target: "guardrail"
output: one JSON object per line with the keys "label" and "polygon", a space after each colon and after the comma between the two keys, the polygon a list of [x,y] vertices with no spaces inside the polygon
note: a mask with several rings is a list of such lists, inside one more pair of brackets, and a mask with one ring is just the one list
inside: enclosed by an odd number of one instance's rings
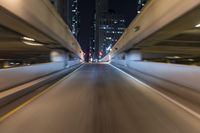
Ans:
{"label": "guardrail", "polygon": [[38,78],[55,72],[61,70],[65,68],[65,64],[62,62],[53,62],[51,63],[39,64],[30,66],[20,67],[5,69],[0,69],[0,82],[1,86],[0,87],[0,91],[2,91],[9,88],[25,83]]}

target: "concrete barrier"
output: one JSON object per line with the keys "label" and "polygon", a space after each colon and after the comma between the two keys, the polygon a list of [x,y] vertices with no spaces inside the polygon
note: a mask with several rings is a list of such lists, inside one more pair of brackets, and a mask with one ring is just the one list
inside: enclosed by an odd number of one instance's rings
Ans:
{"label": "concrete barrier", "polygon": [[200,84],[199,86],[200,80],[200,67],[194,66],[181,65],[173,64],[162,63],[146,62],[126,61],[127,65],[129,68],[133,68],[141,72],[151,75],[160,79],[162,79],[177,84],[193,89],[199,92],[200,92]]}
{"label": "concrete barrier", "polygon": [[[79,64],[72,67],[65,69],[62,70],[54,73],[32,81],[26,83],[13,88],[11,88],[8,90],[7,90],[0,92],[0,108],[1,108],[10,103],[14,101],[19,98],[23,97],[25,95],[38,89],[43,86],[58,80],[59,79],[65,76],[73,71],[78,68],[82,64]],[[0,117],[2,112],[0,110]]]}
{"label": "concrete barrier", "polygon": [[120,60],[114,59],[110,62],[113,64],[119,65],[126,66],[126,60]]}
{"label": "concrete barrier", "polygon": [[79,59],[78,60],[68,61],[67,62],[67,67],[70,67],[81,63]]}
{"label": "concrete barrier", "polygon": [[[143,82],[149,85],[155,89],[174,99],[179,102],[185,105],[198,112],[199,112],[200,98],[200,91],[195,91],[195,90],[184,86],[168,80],[166,80],[162,78],[157,77],[157,76],[158,75],[154,76],[145,72],[139,71],[136,69],[132,67],[132,68],[125,66],[113,64],[114,65],[129,74]],[[151,71],[151,69],[148,70]]]}
{"label": "concrete barrier", "polygon": [[39,64],[30,66],[20,67],[5,69],[0,69],[0,91],[2,91],[9,88],[25,83],[38,78],[55,72],[60,70],[64,69],[64,63],[62,62],[50,62],[52,63]]}

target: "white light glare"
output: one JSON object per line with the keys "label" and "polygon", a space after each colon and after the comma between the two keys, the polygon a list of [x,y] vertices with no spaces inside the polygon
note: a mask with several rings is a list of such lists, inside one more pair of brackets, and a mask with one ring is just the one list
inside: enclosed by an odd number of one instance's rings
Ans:
{"label": "white light glare", "polygon": [[22,41],[24,44],[34,46],[45,46],[43,44],[34,42]]}
{"label": "white light glare", "polygon": [[182,57],[176,56],[168,56],[165,58],[172,59],[180,59]]}
{"label": "white light glare", "polygon": [[34,41],[36,40],[28,37],[24,37],[21,39],[28,41]]}
{"label": "white light glare", "polygon": [[199,28],[200,26],[200,24],[198,24],[194,27]]}

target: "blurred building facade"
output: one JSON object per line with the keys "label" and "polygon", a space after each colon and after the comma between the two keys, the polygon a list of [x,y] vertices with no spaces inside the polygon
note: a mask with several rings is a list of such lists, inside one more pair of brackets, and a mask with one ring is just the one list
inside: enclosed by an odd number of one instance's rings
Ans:
{"label": "blurred building facade", "polygon": [[66,23],[67,23],[71,30],[74,36],[79,40],[80,26],[80,18],[79,5],[79,1],[77,0],[50,0],[53,5],[54,5],[58,12]]}
{"label": "blurred building facade", "polygon": [[91,62],[95,61],[96,57],[96,42],[95,37],[96,29],[96,25],[95,18],[93,18],[93,22],[90,29],[90,36],[89,40],[90,38],[89,43],[89,61],[91,61]]}
{"label": "blurred building facade", "polygon": [[96,10],[94,24],[95,29],[94,33],[95,47],[91,48],[93,47],[91,45],[90,49],[95,49],[95,56],[89,58],[95,58],[95,60],[98,60],[102,58],[107,54],[109,53],[112,47],[117,41],[123,33],[126,27],[125,22],[126,24],[125,18],[121,15],[120,15],[109,9],[109,4],[108,0],[96,0]]}
{"label": "blurred building facade", "polygon": [[108,0],[96,0],[95,3],[95,12],[96,10],[95,15],[95,21],[94,19],[95,25],[95,60],[98,60],[99,58],[99,53],[100,49],[99,48],[101,44],[100,43],[100,36],[99,38],[100,34],[99,35],[100,31],[100,28],[101,14],[103,14],[107,13],[109,9],[109,5]]}
{"label": "blurred building facade", "polygon": [[114,44],[116,44],[116,43],[123,33],[126,27],[125,22],[126,24],[125,18],[121,15],[112,12],[108,12],[100,15],[100,19],[99,32],[99,59],[100,59],[106,55],[110,52]]}

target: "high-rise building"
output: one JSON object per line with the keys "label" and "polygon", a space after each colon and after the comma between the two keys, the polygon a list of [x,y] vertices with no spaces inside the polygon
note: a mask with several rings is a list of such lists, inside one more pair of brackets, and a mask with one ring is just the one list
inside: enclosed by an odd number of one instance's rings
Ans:
{"label": "high-rise building", "polygon": [[96,29],[96,23],[94,18],[90,31],[90,35],[89,50],[89,61],[93,62],[94,60],[95,62],[96,56],[96,51],[95,53],[96,49],[96,44],[95,35],[96,31],[95,33]]}
{"label": "high-rise building", "polygon": [[71,30],[73,34],[77,39],[79,38],[80,24],[80,17],[78,5],[78,0],[50,0],[53,5],[54,5],[58,12],[66,23],[67,23]]}
{"label": "high-rise building", "polygon": [[99,30],[100,24],[101,14],[108,12],[109,8],[109,5],[108,0],[96,0],[95,3],[96,6],[95,7],[96,11],[95,16],[95,27],[96,25],[95,30],[95,59],[97,59],[98,61],[99,57],[99,44],[100,46],[99,41],[99,32],[100,28]]}
{"label": "high-rise building", "polygon": [[80,30],[80,14],[78,6],[78,0],[70,0],[69,5],[70,3],[70,14],[69,12],[70,22],[72,24],[70,24],[72,32],[77,39],[78,39]]}
{"label": "high-rise building", "polygon": [[103,57],[109,53],[114,44],[116,44],[116,43],[123,33],[126,27],[125,23],[126,23],[124,16],[111,12],[106,13],[102,14],[101,14],[100,18],[99,33],[99,59]]}
{"label": "high-rise building", "polygon": [[96,0],[96,14],[100,13],[107,12],[109,8],[109,4],[108,0]]}
{"label": "high-rise building", "polygon": [[96,4],[95,25],[96,26],[95,31],[95,57],[97,60],[100,59],[110,52],[110,51],[112,47],[117,41],[123,33],[126,27],[125,22],[126,24],[125,18],[121,15],[118,14],[113,11],[109,10],[109,7],[108,0],[96,0]]}
{"label": "high-rise building", "polygon": [[141,10],[144,6],[146,4],[147,0],[137,0],[137,13],[139,14]]}

